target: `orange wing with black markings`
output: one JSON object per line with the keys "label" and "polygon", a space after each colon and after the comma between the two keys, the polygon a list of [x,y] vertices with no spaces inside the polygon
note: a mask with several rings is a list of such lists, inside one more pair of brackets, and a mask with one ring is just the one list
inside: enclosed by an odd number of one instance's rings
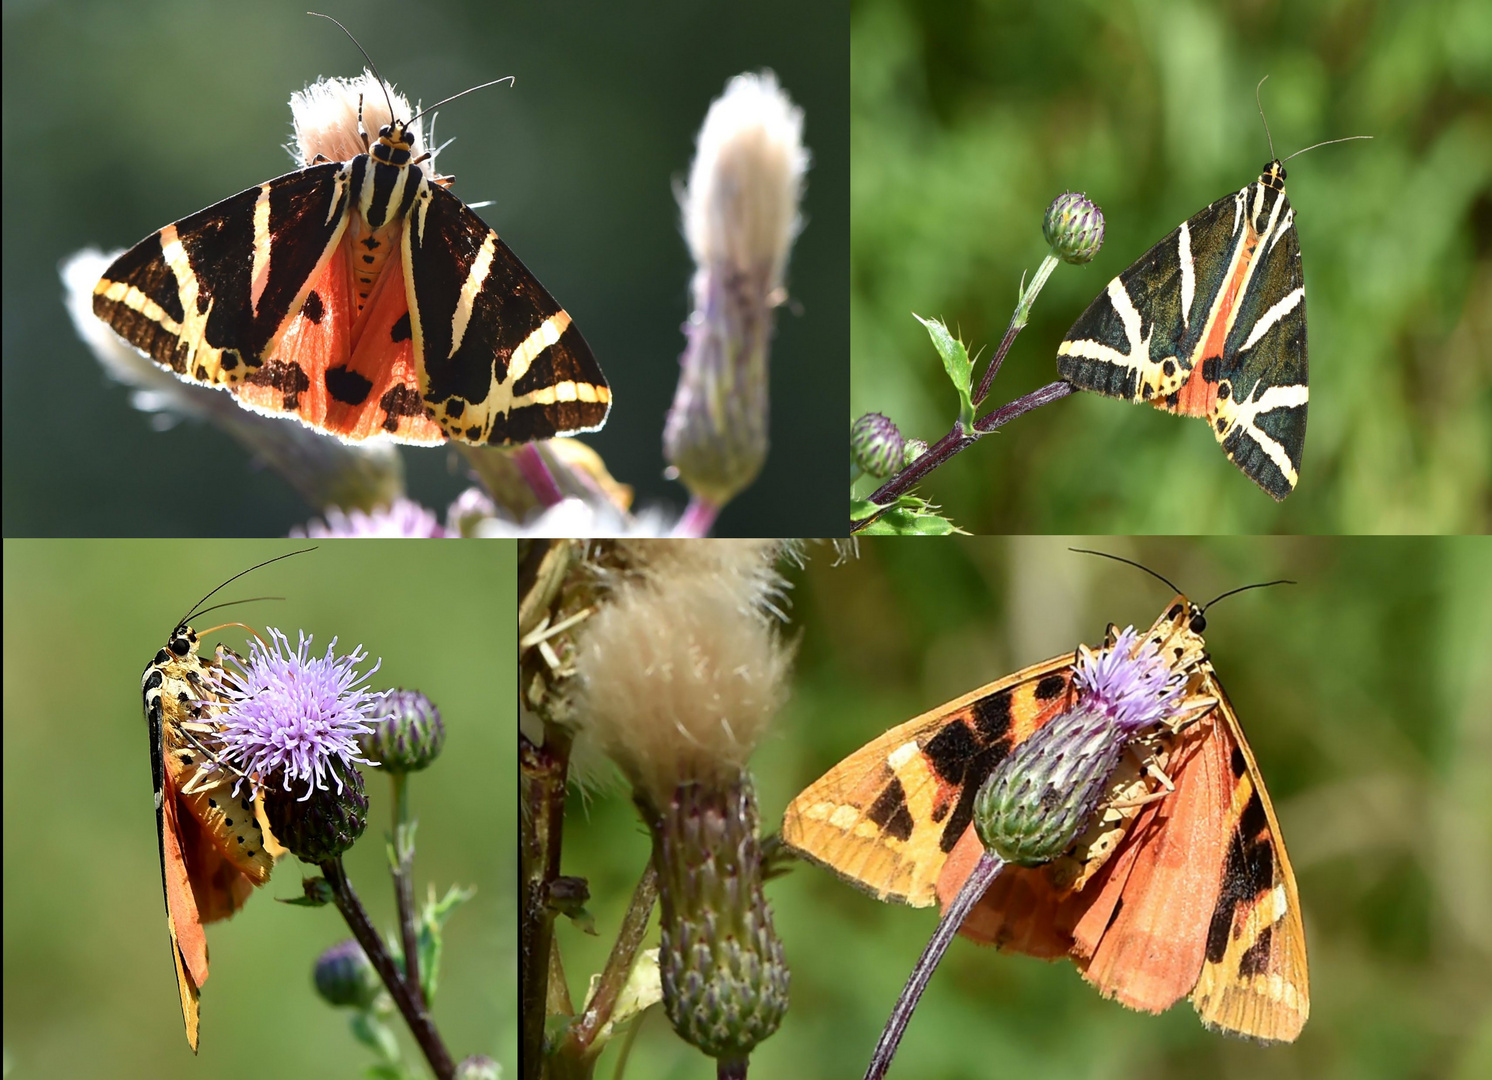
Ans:
{"label": "orange wing with black markings", "polygon": [[[1158,1013],[1188,994],[1207,1026],[1268,1041],[1293,1041],[1308,1016],[1309,994],[1303,927],[1295,882],[1259,770],[1205,651],[1199,608],[1177,595],[1148,633],[1189,683],[1175,727],[1136,741],[1112,779],[1106,804],[1066,856],[1043,867],[1005,869],[967,917],[959,932],[972,940],[1049,959],[1068,956],[1101,992],[1132,1008]],[[951,901],[983,851],[971,823],[973,795],[990,771],[1015,745],[1076,701],[1070,655],[1035,665],[901,725],[857,751],[791,802],[782,833],[789,846],[881,897],[918,905]]]}

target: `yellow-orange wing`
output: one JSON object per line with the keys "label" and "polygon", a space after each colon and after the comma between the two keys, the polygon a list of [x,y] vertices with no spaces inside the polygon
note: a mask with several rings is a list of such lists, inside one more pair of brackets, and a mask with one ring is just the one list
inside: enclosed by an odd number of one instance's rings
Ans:
{"label": "yellow-orange wing", "polygon": [[881,898],[924,907],[937,901],[936,885],[948,854],[971,827],[973,799],[984,778],[1014,747],[1074,702],[1070,653],[1033,666],[989,684],[892,729],[850,755],[794,799],[784,814],[782,837],[789,847]]}
{"label": "yellow-orange wing", "polygon": [[233,794],[235,776],[220,768],[207,768],[223,698],[222,646],[212,661],[201,659],[197,633],[179,625],[143,672],[142,692],[149,729],[154,795],[167,922],[187,1038],[195,1053],[199,1045],[200,989],[209,975],[204,924],[228,917],[242,907],[255,887],[268,881],[275,857],[282,851],[265,824],[257,797]]}

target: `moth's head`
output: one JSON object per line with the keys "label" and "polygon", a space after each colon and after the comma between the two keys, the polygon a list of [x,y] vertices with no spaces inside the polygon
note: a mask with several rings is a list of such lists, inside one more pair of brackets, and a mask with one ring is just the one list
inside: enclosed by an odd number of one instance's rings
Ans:
{"label": "moth's head", "polygon": [[1275,159],[1266,164],[1261,173],[1260,183],[1275,190],[1283,191],[1286,172],[1283,162],[1279,159]]}
{"label": "moth's head", "polygon": [[181,624],[174,629],[169,639],[167,648],[172,655],[178,658],[183,658],[195,652],[198,646],[199,640],[197,633],[189,626]]}
{"label": "moth's head", "polygon": [[377,140],[370,149],[370,154],[378,161],[395,165],[405,165],[412,159],[415,136],[404,121],[395,120],[381,127]]}
{"label": "moth's head", "polygon": [[1179,627],[1183,626],[1193,634],[1201,634],[1205,631],[1207,623],[1202,608],[1189,600],[1185,595],[1178,593],[1166,610],[1166,619]]}

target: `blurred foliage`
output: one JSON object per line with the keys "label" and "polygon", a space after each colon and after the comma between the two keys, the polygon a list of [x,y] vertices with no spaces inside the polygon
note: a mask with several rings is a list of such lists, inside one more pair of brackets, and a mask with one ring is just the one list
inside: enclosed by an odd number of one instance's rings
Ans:
{"label": "blurred foliage", "polygon": [[[320,951],[352,934],[333,908],[290,907],[274,901],[301,895],[301,878],[313,872],[289,856],[236,917],[207,927],[212,973],[203,988],[201,1057],[194,1059],[184,1037],[166,931],[151,795],[147,729],[140,697],[140,674],[188,605],[235,572],[297,547],[293,542],[7,542],[4,546],[4,1024],[8,1072],[16,1077],[219,1078],[360,1075],[372,1057],[352,1040],[344,1013],[322,1004],[312,986],[312,969]],[[194,622],[200,632],[228,620],[314,634],[318,650],[338,636],[340,651],[361,643],[382,664],[371,685],[418,687],[441,708],[447,731],[446,751],[429,769],[410,777],[411,806],[419,821],[414,900],[423,904],[428,886],[475,885],[478,893],[448,925],[434,1017],[456,1059],[481,1051],[516,1068],[516,757],[511,739],[498,737],[516,692],[512,671],[494,660],[514,652],[514,604],[514,547],[506,541],[434,546],[442,541],[333,541],[236,582],[214,599],[284,597],[212,613]],[[350,877],[376,926],[391,930],[395,908],[385,849],[392,816],[389,780],[368,769],[369,829],[346,858]],[[246,631],[227,627],[204,638],[244,650]],[[406,1062],[424,1062],[396,1016]]]}
{"label": "blurred foliage", "polygon": [[[1185,1002],[1156,1018],[1102,999],[1067,962],[1049,963],[956,941],[912,1021],[891,1076],[928,1080],[1024,1077],[1474,1078],[1492,1075],[1492,792],[1486,780],[1492,753],[1492,544],[1482,539],[1012,540],[971,537],[935,541],[861,540],[858,558],[836,568],[827,549],[816,548],[791,597],[792,633],[800,635],[793,699],[753,760],[766,829],[796,793],[859,746],[896,724],[1023,666],[1101,640],[1106,623],[1149,625],[1172,593],[1139,571],[1067,550],[1069,542],[1137,559],[1170,578],[1200,603],[1235,586],[1286,577],[1299,583],[1229,597],[1209,613],[1207,644],[1267,781],[1298,878],[1311,960],[1312,1015],[1298,1043],[1270,1048],[1206,1031]],[[827,1079],[860,1076],[882,1025],[935,921],[935,912],[879,903],[816,866],[799,864],[767,887],[792,970],[792,1002],[784,1026],[753,1055],[752,1076]],[[601,966],[649,846],[624,791],[603,788],[571,799],[563,871],[588,876],[599,938],[558,927],[573,993]],[[661,1080],[710,1077],[714,1067],[676,1037],[655,1009],[638,1035],[626,1075]],[[612,1049],[597,1075],[611,1076]]]}
{"label": "blurred foliage", "polygon": [[1322,140],[1366,133],[1374,140],[1318,149],[1290,163],[1288,184],[1303,251],[1310,319],[1311,417],[1300,487],[1279,507],[1227,462],[1206,425],[1084,393],[1040,409],[942,467],[922,487],[963,529],[987,533],[1456,532],[1492,528],[1492,10],[1484,0],[1307,0],[1055,2],[856,0],[851,15],[852,221],[851,418],[875,409],[889,414],[907,436],[933,441],[950,429],[958,404],[910,312],[943,318],[988,359],[1010,320],[1021,282],[1046,254],[1040,227],[1047,202],[1064,190],[1084,190],[1106,213],[1107,241],[1091,267],[1062,267],[1051,279],[995,383],[986,411],[1056,379],[1055,350],[1067,329],[1104,285],[1186,217],[1255,179],[1270,154],[1253,93],[1263,75],[1262,103],[1280,156]]}
{"label": "blurred foliage", "polygon": [[[843,404],[847,397],[848,95],[844,61],[848,5],[843,0],[806,4],[782,0],[738,6],[674,0],[647,5],[646,12],[594,0],[539,5],[437,0],[414,7],[391,0],[359,0],[333,8],[392,83],[427,103],[508,73],[517,81],[441,108],[433,141],[457,140],[439,158],[459,195],[477,208],[575,318],[611,381],[616,404],[604,431],[586,437],[618,479],[637,488],[638,502],[684,507],[688,492],[663,476],[662,427],[677,379],[692,266],[680,230],[673,184],[684,181],[707,107],[737,73],[772,68],[805,115],[805,140],[812,154],[804,205],[805,225],[788,270],[789,303],[779,310],[771,366],[771,451],[760,478],[727,507],[715,530],[722,536],[842,530]],[[4,93],[11,121],[4,167],[4,535],[281,535],[313,515],[288,486],[222,432],[193,422],[158,433],[77,339],[60,302],[58,261],[82,247],[125,248],[159,227],[288,170],[289,95],[322,75],[356,75],[364,60],[339,30],[286,0],[240,6],[178,0],[116,5],[64,0],[4,9]],[[404,448],[410,493],[440,515],[465,486],[467,467],[455,450]],[[140,503],[140,481],[197,458],[213,460],[220,496],[208,501]]]}

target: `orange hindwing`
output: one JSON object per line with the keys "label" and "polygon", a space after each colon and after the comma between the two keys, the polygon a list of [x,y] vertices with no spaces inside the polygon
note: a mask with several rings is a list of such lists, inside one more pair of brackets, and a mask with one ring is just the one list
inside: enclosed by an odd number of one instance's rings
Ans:
{"label": "orange hindwing", "polygon": [[[1292,1041],[1309,1015],[1308,973],[1299,898],[1278,825],[1252,753],[1206,654],[1200,608],[1178,594],[1145,635],[1187,683],[1168,719],[1154,732],[1132,741],[1089,828],[1064,856],[1040,868],[1006,867],[967,917],[959,933],[978,941],[1046,958],[1068,956],[1101,992],[1130,1007],[1158,1013],[1188,995],[1207,1026],[1264,1040]],[[1077,701],[1072,654],[1034,665],[902,724],[851,755],[793,800],[784,815],[783,838],[792,849],[880,897],[920,906],[951,901],[983,850],[971,823],[974,796],[986,777],[1012,748]],[[1104,649],[1112,649],[1116,634],[1112,625]]]}
{"label": "orange hindwing", "polygon": [[199,1039],[199,992],[209,973],[204,924],[231,916],[244,904],[254,888],[267,882],[280,847],[269,830],[258,799],[245,788],[234,795],[235,774],[216,765],[212,746],[217,730],[215,719],[224,705],[223,689],[230,678],[221,661],[232,652],[220,645],[212,661],[199,656],[199,636],[183,622],[146,667],[141,682],[149,730],[157,828],[168,928],[188,1041],[195,1053]]}

